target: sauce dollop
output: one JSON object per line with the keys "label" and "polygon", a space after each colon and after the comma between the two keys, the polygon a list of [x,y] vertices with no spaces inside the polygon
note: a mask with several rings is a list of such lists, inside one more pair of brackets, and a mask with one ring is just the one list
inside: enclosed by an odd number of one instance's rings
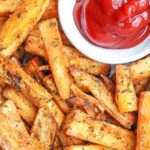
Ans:
{"label": "sauce dollop", "polygon": [[148,0],[77,0],[74,10],[74,19],[77,26],[79,30],[82,34],[83,36],[96,45],[106,48],[115,48],[119,49],[124,48],[130,48],[140,43],[149,35],[150,27],[150,12]]}

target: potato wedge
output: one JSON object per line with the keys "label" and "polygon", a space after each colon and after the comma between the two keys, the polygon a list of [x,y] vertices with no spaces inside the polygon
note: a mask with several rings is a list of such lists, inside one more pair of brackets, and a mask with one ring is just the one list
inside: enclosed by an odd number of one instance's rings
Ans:
{"label": "potato wedge", "polygon": [[131,127],[135,122],[135,115],[132,113],[120,113],[118,110],[114,101],[114,96],[105,86],[102,81],[101,81],[97,78],[84,72],[78,70],[73,68],[70,68],[70,71],[75,81],[81,84],[89,89],[89,90],[99,102],[101,106],[102,106],[104,110],[106,110],[109,115],[110,115],[115,119],[123,126],[126,128],[131,128]]}
{"label": "potato wedge", "polygon": [[150,77],[150,56],[149,56],[145,58],[137,61],[137,62],[134,63],[129,66],[131,71],[132,77],[134,84],[137,83],[137,82],[142,80],[148,77]]}
{"label": "potato wedge", "polygon": [[132,112],[137,110],[137,99],[133,83],[132,81],[131,72],[130,72],[128,67],[124,65],[117,65],[116,68],[116,91],[115,95],[116,101],[119,111],[123,113],[128,112]]}
{"label": "potato wedge", "polygon": [[1,53],[0,55],[0,78],[6,83],[12,86],[17,90],[25,95],[32,103],[38,107],[42,107],[50,101],[52,97],[48,91],[43,87],[39,84],[20,68],[13,63],[12,61],[7,58],[5,58]]}
{"label": "potato wedge", "polygon": [[49,111],[51,115],[51,117],[52,115],[55,120],[57,124],[57,127],[60,128],[62,124],[62,123],[64,120],[64,115],[60,110],[56,104],[52,101],[50,101],[50,102],[46,104],[46,106]]}
{"label": "potato wedge", "polygon": [[70,62],[70,67],[76,68],[86,72],[90,74],[97,75],[95,76],[100,76],[100,74],[104,74],[107,75],[110,71],[110,65],[94,61],[90,59],[83,57],[70,57],[69,60],[70,58],[69,64]]}
{"label": "potato wedge", "polygon": [[12,101],[8,100],[10,101],[6,101],[0,108],[0,123],[1,121],[0,130],[0,147],[5,150],[7,149],[16,150],[31,150],[30,138],[28,133],[20,117],[18,111],[17,113],[17,109]]}
{"label": "potato wedge", "polygon": [[45,11],[46,9],[49,5],[51,1],[49,0],[27,0],[20,4],[19,6],[6,22],[2,28],[0,32],[0,49],[3,55],[7,56],[11,56],[17,49],[22,43],[27,36],[28,34],[33,28],[40,19]]}
{"label": "potato wedge", "polygon": [[[94,143],[120,150],[123,150],[125,147],[126,149],[127,150],[133,150],[135,146],[135,136],[134,132],[130,131],[127,130],[122,128],[105,122],[97,121],[91,118],[86,114],[78,110],[75,111],[73,111],[69,116],[68,114],[67,118],[69,121],[68,123],[64,123],[65,129],[67,135],[71,136],[84,140]],[[113,144],[116,143],[118,144]]]}
{"label": "potato wedge", "polygon": [[62,100],[59,95],[58,90],[56,87],[55,83],[51,75],[49,75],[43,78],[43,83],[47,89],[51,94],[53,96],[53,100],[55,101],[57,105],[62,111],[62,112],[67,113],[71,112],[70,111],[70,109],[66,101]]}
{"label": "potato wedge", "polygon": [[114,150],[111,148],[106,147],[99,145],[70,145],[72,146],[68,146],[63,149],[65,150]]}
{"label": "potato wedge", "polygon": [[8,98],[6,99],[11,99],[15,104],[20,115],[28,124],[32,125],[36,116],[37,110],[37,108],[24,96],[19,92],[15,90],[16,89],[10,87],[6,87],[3,92],[4,97]]}
{"label": "potato wedge", "polygon": [[95,105],[99,110],[99,111],[103,113],[105,110],[104,109],[98,101],[98,100],[91,96],[85,93],[81,90],[74,84],[72,84],[71,87],[71,89],[74,95],[77,96],[82,97],[80,98],[84,99],[90,103],[92,104],[90,105]]}
{"label": "potato wedge", "polygon": [[50,150],[52,144],[53,144],[55,137],[57,129],[57,123],[56,123],[54,118],[52,117],[48,108],[46,107],[42,107],[44,108],[40,108],[37,115],[32,128],[31,131],[31,141],[33,149],[34,150],[38,150],[36,149],[43,150]]}
{"label": "potato wedge", "polygon": [[144,92],[140,95],[139,106],[139,111],[138,120],[137,135],[137,139],[136,150],[146,150],[150,149],[150,126],[149,122],[150,118],[150,92]]}
{"label": "potato wedge", "polygon": [[[61,41],[58,29],[58,27],[56,19],[51,19],[53,20],[47,20],[40,24],[40,29],[45,45],[49,60],[49,65],[50,63],[52,73],[57,87],[61,98],[64,99],[64,100],[69,98],[70,96],[70,92],[71,80],[69,76],[68,71],[66,67],[64,54],[63,52],[63,48],[62,41]],[[47,36],[47,34],[51,35],[52,36]]]}
{"label": "potato wedge", "polygon": [[116,120],[115,120],[110,116],[107,114],[103,112],[99,112],[101,111],[92,103],[86,99],[84,99],[79,96],[80,97],[73,97],[67,100],[67,101],[69,105],[72,109],[79,109],[86,113],[92,118],[93,118],[97,120],[103,121],[116,125],[120,126],[119,125]]}

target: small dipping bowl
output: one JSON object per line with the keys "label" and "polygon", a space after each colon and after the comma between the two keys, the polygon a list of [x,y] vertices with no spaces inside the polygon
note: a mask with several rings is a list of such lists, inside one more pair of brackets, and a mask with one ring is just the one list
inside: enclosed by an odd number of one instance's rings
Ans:
{"label": "small dipping bowl", "polygon": [[134,47],[126,49],[118,49],[120,50],[114,49],[107,49],[99,47],[93,44],[84,38],[81,34],[76,26],[74,19],[73,14],[74,7],[76,3],[76,0],[59,0],[58,6],[59,16],[60,22],[63,29],[66,35],[73,45],[82,53],[86,56],[94,60],[105,63],[112,64],[119,64],[128,63],[139,59],[147,55],[148,54],[150,54],[150,35],[141,43]]}

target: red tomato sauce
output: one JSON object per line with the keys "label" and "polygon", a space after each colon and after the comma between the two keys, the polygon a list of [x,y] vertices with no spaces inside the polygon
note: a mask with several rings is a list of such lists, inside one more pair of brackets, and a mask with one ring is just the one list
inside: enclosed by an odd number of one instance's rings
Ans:
{"label": "red tomato sauce", "polygon": [[79,30],[86,39],[87,39],[94,44],[105,48],[115,48],[119,49],[124,48],[130,48],[140,43],[149,35],[150,27],[150,10],[148,0],[77,0],[74,10],[74,19],[77,26]]}

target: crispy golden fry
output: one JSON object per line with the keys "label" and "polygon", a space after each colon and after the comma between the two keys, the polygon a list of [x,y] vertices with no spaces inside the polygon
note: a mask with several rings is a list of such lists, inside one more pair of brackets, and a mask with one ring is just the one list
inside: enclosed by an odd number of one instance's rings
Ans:
{"label": "crispy golden fry", "polygon": [[100,75],[101,79],[107,88],[108,89],[113,93],[115,92],[115,85],[112,80],[108,77],[102,74]]}
{"label": "crispy golden fry", "polygon": [[21,0],[0,0],[0,5],[1,3],[0,8],[0,16],[7,16],[11,13],[15,11],[18,6],[24,1]]}
{"label": "crispy golden fry", "polygon": [[95,105],[100,111],[101,112],[103,113],[105,110],[104,109],[98,101],[98,100],[91,96],[85,93],[78,88],[78,87],[73,84],[71,85],[71,89],[74,95],[77,96],[82,97],[80,98],[84,99],[90,103],[92,104],[90,105]]}
{"label": "crispy golden fry", "polygon": [[5,58],[1,53],[0,56],[0,78],[6,83],[12,86],[17,90],[24,94],[32,103],[38,107],[42,107],[50,101],[52,97],[48,91],[43,87],[39,84],[27,74],[20,68],[13,63],[12,61],[7,58]]}
{"label": "crispy golden fry", "polygon": [[132,80],[131,74],[128,67],[124,65],[117,65],[116,68],[116,95],[115,93],[116,102],[118,106],[119,111],[123,113],[128,112],[132,112],[137,110],[137,99],[134,87]]}
{"label": "crispy golden fry", "polygon": [[[48,58],[46,54],[46,52],[44,42],[42,38],[42,36],[39,29],[39,28],[38,24],[32,31],[29,36],[26,43],[25,48],[26,51],[39,56],[43,57],[47,60]],[[65,37],[64,39],[64,33],[62,32],[60,32],[61,39],[64,45],[67,45],[67,46],[64,46],[64,52],[68,53],[67,54],[67,55],[72,56],[84,56],[76,50],[76,49],[69,46],[68,46],[68,42],[67,44]]]}
{"label": "crispy golden fry", "polygon": [[0,130],[0,147],[4,150],[8,149],[15,150],[31,150],[30,138],[28,133],[21,119],[13,102],[11,101],[6,101],[0,108],[0,123],[1,121]]}
{"label": "crispy golden fry", "polygon": [[6,22],[0,32],[0,50],[1,50],[3,55],[7,56],[11,56],[17,49],[21,44],[27,36],[28,34],[33,28],[40,19],[43,14],[48,6],[50,2],[50,0],[25,0],[15,11]]}
{"label": "crispy golden fry", "polygon": [[92,103],[91,103],[87,100],[80,97],[73,97],[69,99],[68,98],[67,102],[71,108],[75,109],[78,108],[79,110],[79,108],[83,111],[85,112],[90,116],[94,118],[100,113],[99,109]]}
{"label": "crispy golden fry", "polygon": [[64,119],[64,115],[60,110],[56,104],[52,101],[50,101],[50,102],[46,104],[46,106],[49,110],[51,115],[53,116],[55,120],[58,125],[58,128],[60,128]]}
{"label": "crispy golden fry", "polygon": [[135,137],[134,132],[130,131],[127,130],[122,128],[105,122],[97,121],[91,118],[86,114],[78,110],[75,111],[73,111],[69,116],[68,114],[67,120],[69,120],[66,124],[66,122],[64,123],[65,129],[67,135],[71,136],[84,140],[98,144],[105,146],[107,146],[115,149],[122,150],[125,148],[127,150],[133,150],[135,146]]}
{"label": "crispy golden fry", "polygon": [[31,141],[33,149],[34,150],[50,150],[51,145],[53,144],[57,129],[57,123],[56,123],[54,118],[52,117],[48,108],[46,107],[42,107],[44,108],[40,108],[37,115],[32,128],[31,131]]}
{"label": "crispy golden fry", "polygon": [[62,130],[58,132],[58,136],[61,141],[63,146],[76,145],[80,145],[85,144],[85,141],[84,141],[80,139],[75,138],[71,136],[66,135],[64,131]]}
{"label": "crispy golden fry", "polygon": [[115,119],[123,126],[126,128],[131,128],[131,127],[135,122],[135,115],[132,113],[120,113],[117,108],[114,102],[114,96],[105,86],[102,81],[101,81],[95,77],[84,72],[80,71],[76,70],[78,69],[71,68],[70,70],[72,75],[73,76],[75,81],[87,87],[89,90],[99,102],[100,104],[103,108],[105,110]]}
{"label": "crispy golden fry", "polygon": [[69,60],[70,58],[69,64],[70,62],[70,67],[73,67],[81,70],[94,75],[99,76],[101,75],[99,74],[108,74],[110,70],[110,65],[109,65],[102,63],[97,62],[87,58],[81,57],[70,57]]}
{"label": "crispy golden fry", "polygon": [[146,90],[147,87],[149,83],[150,79],[150,78],[145,78],[147,79],[144,79],[136,83],[134,86],[136,94],[139,96],[141,92],[144,92],[142,91]]}
{"label": "crispy golden fry", "polygon": [[45,86],[52,95],[53,97],[53,99],[61,110],[63,111],[61,112],[68,113],[70,112],[70,109],[67,103],[65,102],[67,101],[62,100],[59,95],[58,91],[55,85],[55,83],[52,77],[50,76],[52,75],[49,75],[43,78],[43,82]]}
{"label": "crispy golden fry", "polygon": [[[62,99],[68,99],[70,96],[70,89],[71,81],[69,76],[68,71],[66,67],[64,55],[63,50],[63,46],[60,37],[59,33],[56,19],[51,19],[53,20],[44,21],[44,22],[40,24],[40,29],[42,36],[44,40],[45,45],[49,60],[49,65],[50,63],[52,73],[57,87],[60,95]],[[52,36],[47,36],[47,34],[51,35]]]}
{"label": "crispy golden fry", "polygon": [[[16,10],[19,5],[23,3],[24,0],[0,0],[1,5],[0,6],[0,16],[8,16]],[[42,19],[45,19],[58,18],[58,0],[51,0],[51,2],[48,7],[44,13],[42,17]]]}
{"label": "crispy golden fry", "polygon": [[37,108],[24,96],[19,92],[14,89],[10,87],[6,87],[3,92],[4,97],[8,98],[6,99],[11,99],[15,104],[17,108],[19,113],[24,120],[29,124],[32,125],[34,121],[37,111]]}
{"label": "crispy golden fry", "polygon": [[137,61],[137,62],[134,63],[129,66],[131,71],[132,77],[134,84],[137,83],[137,82],[142,80],[150,76],[150,56],[149,56],[145,58]]}
{"label": "crispy golden fry", "polygon": [[97,120],[104,121],[112,124],[119,125],[116,121],[117,120],[115,120],[107,114],[102,112],[100,112],[100,111],[94,104],[89,101],[87,100],[89,99],[84,99],[79,96],[80,97],[74,97],[67,100],[67,101],[71,108],[75,109],[79,109],[85,112],[91,117]]}
{"label": "crispy golden fry", "polygon": [[137,135],[137,139],[136,150],[146,150],[150,149],[150,126],[149,122],[150,118],[150,92],[144,92],[140,95],[139,106],[138,122]]}
{"label": "crispy golden fry", "polygon": [[96,145],[70,145],[72,146],[68,146],[63,149],[66,150],[114,150],[112,148],[104,147],[106,146]]}

